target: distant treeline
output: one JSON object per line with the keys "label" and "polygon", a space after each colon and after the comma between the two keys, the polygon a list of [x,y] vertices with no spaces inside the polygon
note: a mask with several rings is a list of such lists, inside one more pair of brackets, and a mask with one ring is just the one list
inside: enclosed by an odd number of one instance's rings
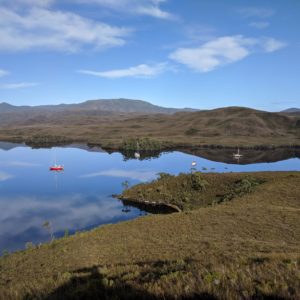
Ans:
{"label": "distant treeline", "polygon": [[64,136],[48,135],[43,135],[39,134],[28,138],[25,140],[25,144],[32,147],[33,148],[41,148],[57,146],[62,145],[66,145],[72,143],[72,140]]}
{"label": "distant treeline", "polygon": [[134,138],[124,139],[122,144],[121,149],[127,151],[142,151],[157,150],[161,150],[166,148],[165,145],[165,143],[145,137],[146,138]]}

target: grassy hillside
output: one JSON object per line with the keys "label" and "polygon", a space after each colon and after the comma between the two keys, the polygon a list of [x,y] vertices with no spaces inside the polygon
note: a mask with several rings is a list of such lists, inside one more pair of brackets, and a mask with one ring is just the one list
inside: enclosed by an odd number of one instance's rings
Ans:
{"label": "grassy hillside", "polygon": [[[185,212],[166,215],[153,215],[114,225],[106,225],[91,231],[82,233],[21,252],[2,257],[0,261],[0,299],[157,299],[193,299],[300,299],[300,279],[299,274],[300,250],[300,172],[277,172],[273,173],[254,173],[248,175],[262,178],[265,182],[257,187],[251,192],[214,206],[205,207]],[[221,177],[226,176],[239,176],[228,174],[216,174]]]}
{"label": "grassy hillside", "polygon": [[300,117],[276,113],[271,113],[244,108],[232,107],[208,111],[190,112],[182,112],[171,115],[156,114],[152,115],[120,114],[108,114],[104,112],[87,111],[83,112],[65,112],[34,115],[12,114],[5,114],[0,119],[0,140],[26,141],[38,134],[56,137],[60,140],[64,139],[101,145],[107,148],[117,149],[122,146],[124,139],[135,138],[143,138],[147,137],[162,143],[165,148],[174,147],[208,145],[241,146],[245,147],[259,145],[275,146],[282,145],[300,145]]}
{"label": "grassy hillside", "polygon": [[165,205],[174,208],[179,211],[185,211],[201,207],[206,207],[210,205],[215,205],[223,202],[230,201],[234,198],[253,191],[259,185],[264,183],[264,178],[260,176],[250,176],[247,174],[224,174],[222,177],[215,173],[205,174],[193,171],[189,174],[180,174],[177,176],[165,173],[160,173],[158,179],[148,183],[142,183],[125,190],[119,198],[123,200],[129,200],[135,203],[142,203],[152,205]]}

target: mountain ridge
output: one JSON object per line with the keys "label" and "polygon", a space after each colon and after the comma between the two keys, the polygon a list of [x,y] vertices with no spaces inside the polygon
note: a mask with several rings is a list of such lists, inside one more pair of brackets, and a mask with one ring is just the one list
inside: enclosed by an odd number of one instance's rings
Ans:
{"label": "mountain ridge", "polygon": [[186,112],[197,111],[197,109],[187,108],[172,108],[155,105],[149,102],[140,100],[121,98],[116,99],[105,99],[87,100],[83,102],[79,103],[67,104],[48,105],[28,106],[18,106],[12,105],[6,102],[0,103],[0,113],[11,112],[18,112],[22,111],[26,112],[33,111],[41,111],[39,112],[52,111],[95,111],[110,112],[121,113],[140,113],[155,114],[159,113],[166,114],[172,114],[178,112],[184,111]]}

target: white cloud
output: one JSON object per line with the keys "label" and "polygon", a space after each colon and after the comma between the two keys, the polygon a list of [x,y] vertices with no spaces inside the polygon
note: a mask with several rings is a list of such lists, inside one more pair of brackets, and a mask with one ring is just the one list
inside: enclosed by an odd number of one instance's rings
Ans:
{"label": "white cloud", "polygon": [[[120,13],[131,14],[144,15],[162,19],[177,19],[176,16],[166,11],[161,9],[160,5],[168,0],[65,0],[66,3],[75,3],[85,5],[97,5],[116,11]],[[1,0],[1,5],[18,10],[24,8],[49,7],[60,1],[56,0]]]}
{"label": "white cloud", "polygon": [[5,172],[1,172],[0,170],[0,182],[3,181],[5,181],[14,177],[14,176]]}
{"label": "white cloud", "polygon": [[113,79],[115,78],[132,77],[152,77],[161,73],[166,69],[166,64],[162,63],[154,65],[141,64],[137,66],[126,68],[128,69],[121,69],[105,71],[100,72],[96,71],[86,70],[80,70],[77,72],[84,74]]}
{"label": "white cloud", "polygon": [[256,7],[243,7],[245,8],[238,9],[238,12],[244,17],[248,18],[255,17],[263,19],[268,18],[274,15],[275,13],[275,11],[274,10],[270,8]]}
{"label": "white cloud", "polygon": [[0,70],[0,77],[3,77],[9,74],[9,72],[5,70],[1,69]]}
{"label": "white cloud", "polygon": [[170,58],[178,62],[186,65],[190,68],[196,71],[205,72],[211,71],[220,66],[235,62],[240,60],[246,57],[250,54],[250,50],[248,48],[256,44],[258,42],[254,39],[248,38],[239,35],[237,36],[231,36],[221,37],[206,43],[201,46],[197,48],[178,48],[175,52],[171,53]]}
{"label": "white cloud", "polygon": [[159,7],[155,6],[140,6],[136,8],[136,11],[138,14],[151,16],[154,17],[164,19],[176,19],[176,17],[169,13],[160,9]]}
{"label": "white cloud", "polygon": [[86,4],[96,4],[101,6],[107,8],[117,11],[121,13],[131,14],[144,15],[162,19],[178,19],[175,15],[161,9],[160,4],[167,1],[165,0],[75,0],[79,3]]}
{"label": "white cloud", "polygon": [[277,40],[273,38],[266,38],[263,43],[263,47],[266,52],[273,52],[278,50],[287,46],[287,44],[281,41]]}
{"label": "white cloud", "polygon": [[47,7],[51,5],[56,0],[12,0],[1,0],[1,5],[3,5],[3,7],[8,7],[17,8],[29,6],[42,7]]}
{"label": "white cloud", "polygon": [[119,46],[125,44],[125,37],[129,35],[130,30],[126,28],[114,26],[84,18],[74,13],[58,11],[53,11],[42,8],[35,8],[31,9],[27,12],[22,14],[12,10],[0,8],[0,50],[12,51],[25,50],[35,48],[42,48],[73,52],[79,50],[85,46],[89,46],[99,50],[105,48]]}
{"label": "white cloud", "polygon": [[4,84],[0,84],[0,89],[20,89],[25,88],[38,86],[39,84],[40,83],[30,82],[22,82],[20,83],[12,83]]}
{"label": "white cloud", "polygon": [[257,29],[264,29],[268,27],[269,27],[270,23],[269,25],[269,22],[264,21],[261,21],[257,22],[252,22],[248,25]]}
{"label": "white cloud", "polygon": [[79,177],[84,178],[92,178],[102,176],[107,176],[125,178],[129,178],[133,180],[137,180],[143,182],[144,182],[155,179],[157,176],[157,172],[156,172],[137,170],[130,171],[117,169],[110,169],[112,170],[107,170],[94,173],[86,174]]}
{"label": "white cloud", "polygon": [[272,52],[280,49],[286,46],[286,44],[278,40],[271,38],[263,38],[259,39],[255,38],[247,38],[240,35],[228,36],[218,38],[203,44],[199,47],[195,48],[179,48],[168,56],[179,63],[183,64],[196,71],[203,72],[208,72],[225,65],[239,61],[254,53],[259,51]]}

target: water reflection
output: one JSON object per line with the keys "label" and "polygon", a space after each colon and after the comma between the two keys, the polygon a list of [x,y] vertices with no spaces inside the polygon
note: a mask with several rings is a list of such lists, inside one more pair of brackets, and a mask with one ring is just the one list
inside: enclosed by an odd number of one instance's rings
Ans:
{"label": "water reflection", "polygon": [[135,202],[128,200],[120,200],[126,208],[122,210],[129,212],[131,208],[131,207],[135,207],[143,211],[153,214],[168,214],[176,212],[178,212],[177,210],[173,209],[170,207],[164,205],[160,205],[156,204],[154,205]]}
{"label": "water reflection", "polygon": [[0,170],[0,181],[5,181],[9,179],[13,178],[13,175],[9,174],[10,173],[2,172]]}
{"label": "water reflection", "polygon": [[0,240],[1,250],[7,249],[12,250],[23,248],[26,242],[32,242],[35,244],[46,241],[50,236],[41,225],[46,221],[50,219],[56,236],[62,236],[66,228],[71,233],[80,230],[106,223],[112,223],[134,217],[139,215],[138,210],[130,210],[131,216],[126,215],[122,213],[119,202],[109,197],[106,199],[102,196],[74,194],[53,197],[49,196],[41,197],[29,196],[31,197],[18,197],[14,196],[8,197],[0,197],[0,209],[1,213],[0,218],[1,229]]}
{"label": "water reflection", "polygon": [[[164,172],[174,174],[190,171],[191,163],[195,160],[197,169],[203,172],[218,172],[290,170],[300,170],[299,150],[290,150],[280,149],[272,151],[251,152],[242,150],[243,158],[238,165],[232,158],[232,150],[195,149],[189,150],[183,150],[187,153],[173,152],[156,154],[155,159],[144,159],[151,157],[141,153],[142,159],[124,159],[124,155],[119,153],[108,153],[89,148],[85,149],[71,148],[57,148],[57,160],[65,165],[64,173],[55,173],[49,172],[49,166],[53,163],[54,149],[42,149],[34,150],[22,145],[14,145],[10,143],[0,143],[0,173],[0,252],[6,249],[11,251],[24,248],[25,243],[30,242],[36,244],[49,240],[49,234],[41,225],[46,221],[51,222],[56,237],[63,235],[66,228],[71,234],[79,230],[88,229],[106,223],[113,223],[138,217],[146,212],[153,213],[158,213],[157,207],[147,207],[115,199],[110,195],[122,193],[122,183],[128,182],[129,186],[155,179],[157,173]],[[257,162],[252,164],[245,164],[251,160]],[[275,161],[270,163],[264,161]]]}
{"label": "water reflection", "polygon": [[121,151],[122,155],[123,155],[124,161],[131,160],[131,159],[148,160],[158,158],[164,153],[167,153],[164,151],[155,150],[143,151],[139,151],[139,155],[138,159],[136,156],[136,152],[127,150],[128,151]]}
{"label": "water reflection", "polygon": [[128,170],[116,169],[112,169],[110,170],[100,171],[98,172],[86,174],[79,176],[82,178],[90,178],[102,176],[116,177],[125,178],[133,180],[136,180],[144,182],[152,180],[156,178],[157,176],[158,175],[154,172],[149,171],[145,170]]}
{"label": "water reflection", "polygon": [[212,161],[221,162],[229,164],[244,164],[265,163],[276,162],[293,158],[300,158],[300,149],[290,148],[278,148],[270,150],[250,150],[246,149],[239,150],[243,156],[237,160],[233,155],[236,151],[232,149],[206,149],[192,148],[190,149],[183,149],[182,152],[190,154],[207,159]]}
{"label": "water reflection", "polygon": [[[261,149],[241,149],[242,158],[240,158],[238,162],[233,156],[237,149],[212,148],[208,147],[201,148],[195,147],[185,148],[181,148],[179,151],[184,153],[217,162],[221,162],[229,164],[242,164],[265,163],[276,162],[293,158],[300,158],[300,147],[287,147],[259,150]],[[123,151],[119,152],[123,155],[123,161],[134,160],[148,160],[160,158],[164,154],[170,153],[176,151],[174,148],[174,151],[163,151],[157,150],[143,151],[139,151],[140,157],[138,158],[135,157],[135,151]],[[117,152],[111,150],[107,151],[96,145],[89,145],[74,143],[73,144],[62,146],[61,147],[70,149],[71,148],[84,150],[89,152],[104,153],[112,154]],[[18,147],[28,147],[24,144],[19,144],[8,142],[0,142],[0,149],[8,151]],[[33,166],[35,165],[29,162],[24,162],[17,161],[13,162],[7,162],[7,163],[26,166]],[[0,161],[0,166],[4,163]]]}

